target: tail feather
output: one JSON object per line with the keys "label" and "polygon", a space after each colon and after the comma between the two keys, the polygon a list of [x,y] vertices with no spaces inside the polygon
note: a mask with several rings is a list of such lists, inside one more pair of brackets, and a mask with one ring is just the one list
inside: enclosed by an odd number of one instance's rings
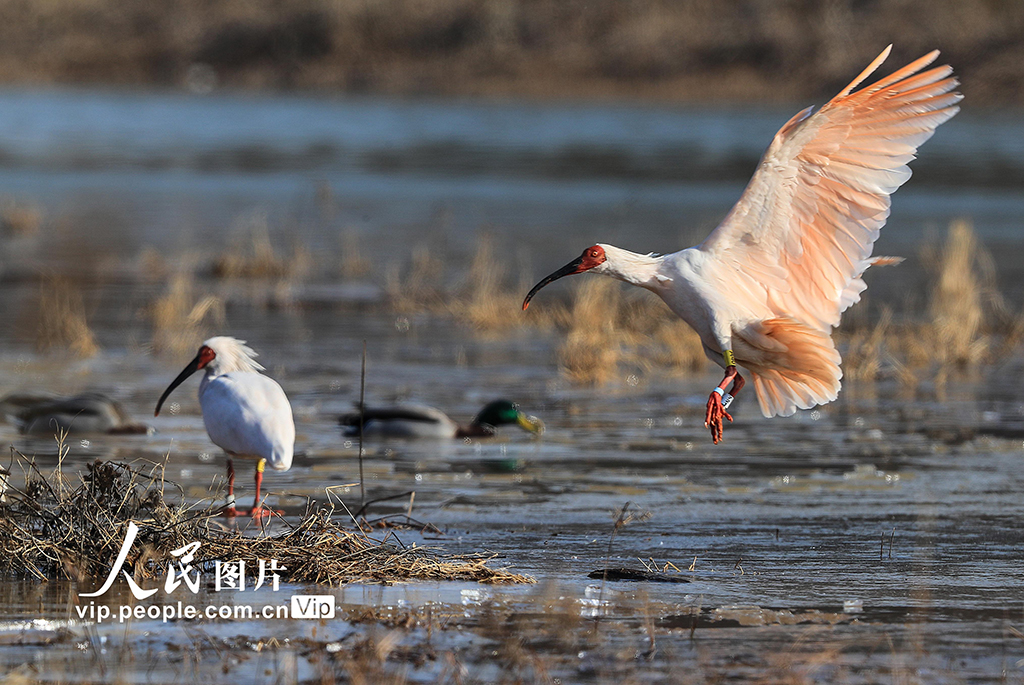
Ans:
{"label": "tail feather", "polygon": [[841,294],[839,302],[840,306],[839,309],[840,313],[844,312],[851,306],[860,301],[860,294],[868,287],[862,278],[865,271],[872,266],[891,266],[900,264],[904,261],[904,257],[888,256],[878,256],[867,259],[863,263],[863,268],[858,276],[850,281],[846,288]]}
{"label": "tail feather", "polygon": [[739,363],[750,371],[762,413],[767,417],[792,415],[798,409],[806,409],[835,400],[841,385],[842,372],[840,366],[841,359],[829,334],[792,319],[782,317],[758,321],[734,331],[734,349]]}

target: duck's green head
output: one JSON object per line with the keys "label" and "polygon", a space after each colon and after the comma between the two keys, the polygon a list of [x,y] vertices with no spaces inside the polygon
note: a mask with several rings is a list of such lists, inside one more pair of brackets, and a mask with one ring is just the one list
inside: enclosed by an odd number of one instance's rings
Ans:
{"label": "duck's green head", "polygon": [[518,425],[525,430],[538,435],[544,431],[544,425],[538,418],[524,414],[515,403],[507,400],[496,400],[487,404],[480,412],[474,420],[473,424],[494,426],[509,425]]}

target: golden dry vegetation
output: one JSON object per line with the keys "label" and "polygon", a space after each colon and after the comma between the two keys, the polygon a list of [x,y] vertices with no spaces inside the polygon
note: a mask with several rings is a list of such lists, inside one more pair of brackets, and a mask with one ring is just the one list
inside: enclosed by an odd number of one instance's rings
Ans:
{"label": "golden dry vegetation", "polygon": [[40,291],[38,310],[38,328],[36,338],[36,348],[42,351],[66,351],[75,356],[85,358],[95,356],[99,351],[99,346],[86,318],[85,308],[80,291],[66,279],[58,276],[45,278]]}
{"label": "golden dry vegetation", "polygon": [[888,376],[896,378],[910,394],[925,380],[932,381],[941,397],[949,380],[957,376],[971,378],[1007,351],[1019,346],[1024,330],[1024,314],[1012,311],[998,290],[992,257],[979,242],[970,223],[964,219],[951,223],[941,250],[928,245],[921,254],[930,278],[929,306],[926,314],[897,319],[889,309],[883,308],[877,320],[858,327],[841,328],[834,334],[845,356],[844,369],[847,377],[856,381],[874,381]]}
{"label": "golden dry vegetation", "polygon": [[193,274],[186,272],[179,272],[170,276],[164,293],[153,303],[150,314],[152,325],[151,349],[156,353],[169,355],[173,357],[184,357],[194,353],[202,341],[214,333],[213,324],[222,325],[225,320],[224,302],[220,297],[210,294],[196,294]]}
{"label": "golden dry vegetation", "polygon": [[[61,461],[51,473],[42,473],[34,462],[14,450],[12,468],[4,473],[4,496],[0,501],[0,575],[9,578],[30,578],[43,582],[57,578],[92,582],[107,576],[120,552],[129,524],[136,524],[140,543],[132,546],[126,560],[137,581],[158,578],[172,560],[172,551],[198,541],[195,566],[210,568],[215,561],[230,562],[245,561],[245,568],[257,569],[259,559],[277,559],[284,580],[334,586],[354,581],[389,582],[404,580],[459,580],[492,583],[530,583],[532,578],[487,566],[488,557],[468,559],[441,555],[422,548],[403,548],[372,536],[364,524],[348,517],[344,504],[336,512],[334,504],[310,506],[302,517],[280,534],[255,537],[218,525],[219,508],[184,503],[181,486],[165,480],[163,464],[137,470],[125,464],[95,460],[83,474],[71,477],[62,470]],[[58,438],[61,460],[69,453],[62,434]]]}
{"label": "golden dry vegetation", "polygon": [[[452,320],[475,336],[544,335],[556,345],[555,359],[567,380],[580,385],[634,384],[653,374],[689,375],[706,373],[710,368],[698,336],[654,295],[598,276],[571,279],[568,302],[549,295],[543,305],[522,313],[520,305],[534,278],[518,261],[499,251],[491,234],[481,233],[468,268],[461,274],[450,275],[443,259],[425,244],[413,248],[407,260],[390,263],[377,276],[362,269],[364,258],[354,234],[341,238],[341,254],[315,255],[300,246],[286,257],[273,247],[266,231],[255,231],[214,259],[213,282],[202,279],[207,266],[194,259],[172,270],[152,251],[145,253],[139,268],[165,285],[148,309],[152,330],[149,348],[158,353],[187,357],[202,340],[227,324],[226,303],[240,290],[250,294],[244,303],[259,306],[286,303],[301,306],[294,298],[314,272],[334,274],[334,278],[378,281],[384,296],[377,307],[394,314],[419,314]],[[885,305],[874,312],[866,301],[849,312],[834,337],[844,359],[844,375],[848,382],[865,384],[895,378],[909,395],[927,381],[941,397],[950,378],[975,378],[986,366],[1017,348],[1024,339],[1024,315],[1013,310],[998,290],[993,260],[977,239],[969,222],[954,221],[941,248],[927,247],[920,256],[930,278],[927,312],[898,314]],[[79,292],[58,277],[46,281],[40,294],[38,348],[88,356],[98,351]],[[275,293],[288,289],[288,296],[257,297],[251,293],[263,282]]]}
{"label": "golden dry vegetation", "polygon": [[236,278],[293,281],[302,279],[307,273],[311,265],[312,257],[306,247],[298,244],[294,245],[290,255],[282,254],[272,243],[265,218],[257,217],[248,225],[236,232],[230,246],[215,259],[212,266],[213,275],[217,278],[225,279]]}

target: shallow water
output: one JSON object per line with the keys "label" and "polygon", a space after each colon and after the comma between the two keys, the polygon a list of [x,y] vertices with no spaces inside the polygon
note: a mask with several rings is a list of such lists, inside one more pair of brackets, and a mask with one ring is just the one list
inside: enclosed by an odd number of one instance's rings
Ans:
{"label": "shallow water", "polygon": [[[288,306],[267,308],[257,296],[229,298],[225,331],[250,341],[295,407],[298,455],[290,472],[269,474],[264,484],[288,515],[298,515],[308,498],[325,499],[324,487],[358,481],[357,450],[334,423],[358,396],[361,348],[368,341],[367,397],[376,402],[406,399],[431,403],[466,421],[488,400],[507,395],[548,424],[540,440],[510,429],[491,442],[371,442],[364,463],[368,499],[414,491],[413,517],[441,528],[443,535],[397,530],[398,539],[457,553],[495,552],[497,564],[535,577],[534,586],[488,587],[453,582],[315,589],[337,598],[337,620],[92,621],[76,617],[76,586],[0,582],[0,663],[40,679],[67,680],[295,682],[342,674],[472,682],[502,677],[585,682],[719,679],[983,682],[1024,681],[1020,461],[1024,456],[1024,394],[1015,383],[1021,363],[953,388],[942,403],[927,386],[910,402],[894,384],[848,385],[838,403],[786,419],[763,420],[750,396],[739,399],[723,445],[713,446],[700,423],[711,377],[618,379],[609,389],[574,388],[559,377],[554,359],[559,333],[527,329],[482,336],[439,317],[391,314],[380,304],[379,273],[353,285],[324,269],[300,283]],[[41,207],[45,218],[36,235],[1,239],[0,303],[11,324],[0,329],[0,391],[107,389],[142,420],[182,364],[142,350],[151,333],[145,309],[165,286],[140,274],[137,259],[148,245],[172,260],[192,250],[208,260],[259,215],[275,240],[295,239],[322,256],[335,252],[343,230],[354,228],[376,270],[407,260],[412,245],[426,241],[455,275],[465,268],[475,234],[486,227],[538,277],[599,238],[639,249],[672,249],[698,240],[734,200],[763,145],[788,114],[627,108],[145,96],[73,92],[5,94],[0,178],[7,193]],[[1005,291],[1018,296],[1020,174],[1019,123],[1003,117],[954,118],[924,149],[915,178],[898,194],[879,251],[910,254],[909,264],[871,281],[872,300],[913,308],[924,276],[913,258],[924,234],[966,214],[996,254]],[[220,497],[224,461],[203,432],[194,379],[177,390],[151,436],[76,436],[65,469],[80,469],[95,457],[163,462],[189,498]],[[33,351],[39,278],[53,268],[74,279],[103,352],[85,362]],[[689,583],[606,583],[587,577],[595,569],[647,564]],[[54,441],[20,437],[11,425],[0,424],[0,446],[13,445],[48,468],[56,463]],[[314,589],[289,586],[244,600],[257,605]],[[611,534],[618,507],[652,514]],[[409,498],[373,504],[372,515],[405,513]],[[1009,169],[997,183],[988,178],[983,155]],[[389,659],[351,661],[364,643]],[[253,493],[247,471],[239,469],[240,501]],[[111,607],[128,600],[123,587],[107,599]],[[196,601],[205,607],[221,599],[208,591]],[[351,506],[360,498],[354,486],[342,495]],[[196,283],[219,289],[199,268]]]}
{"label": "shallow water", "polygon": [[[517,399],[549,425],[541,440],[511,431],[491,442],[372,442],[364,464],[368,499],[415,490],[413,517],[441,528],[443,535],[393,532],[404,544],[428,544],[453,553],[495,552],[495,564],[534,576],[538,586],[485,587],[462,583],[355,586],[334,590],[341,615],[355,616],[366,605],[379,611],[453,617],[428,642],[421,628],[402,635],[412,653],[457,654],[471,682],[494,677],[488,655],[511,635],[534,641],[537,658],[566,680],[600,681],[617,673],[671,680],[676,668],[700,667],[703,677],[804,673],[805,661],[823,660],[811,679],[870,682],[884,676],[955,682],[1016,682],[1024,679],[1024,644],[1014,631],[1024,623],[1021,566],[1021,438],[986,437],[983,429],[1018,422],[1024,396],[980,403],[968,397],[929,407],[882,397],[860,402],[852,391],[830,407],[770,421],[755,417],[749,401],[739,405],[723,444],[714,448],[698,423],[706,377],[602,393],[559,387],[548,374],[526,374],[513,384],[504,366],[469,366],[439,385],[438,371],[409,363],[385,370],[371,365],[370,395],[398,387],[402,396],[431,399],[467,418],[488,394],[464,392],[465,386],[516,388]],[[5,620],[70,620],[43,657],[33,648],[55,631],[52,625],[8,625],[0,633],[0,658],[7,664],[35,663],[54,678],[72,677],[85,644],[94,662],[130,681],[175,680],[192,668],[204,674],[221,667],[224,652],[243,656],[227,670],[231,676],[311,678],[343,667],[318,661],[327,645],[384,639],[388,623],[290,620],[138,621],[129,626],[76,620],[74,588],[9,590]],[[297,408],[300,453],[290,472],[269,474],[265,483],[285,512],[298,514],[309,496],[323,501],[325,485],[357,482],[356,452],[331,425],[351,399],[351,386],[332,390],[323,372],[290,370],[283,382]],[[151,421],[158,432],[144,437],[93,437],[72,445],[71,469],[96,456],[161,461],[166,454],[168,477],[184,484],[188,497],[210,497],[224,466],[202,432],[193,383],[174,396],[180,413]],[[133,368],[117,382],[133,389],[141,414],[172,373],[155,360],[133,357]],[[603,594],[589,573],[600,568],[648,565],[688,579],[686,584],[608,582]],[[925,436],[929,427],[963,425],[983,433],[957,446]],[[47,466],[55,463],[49,440],[29,441],[6,430],[2,436]],[[653,516],[619,530],[607,554],[615,509],[626,503]],[[444,661],[439,655],[408,672],[417,679],[441,679]],[[111,379],[124,362],[99,359],[85,377]],[[409,498],[374,504],[370,516],[406,513]],[[659,647],[651,661],[633,659],[645,650],[651,620]],[[514,626],[495,633],[489,622],[507,615]],[[239,478],[240,500],[253,492],[245,475]],[[353,508],[360,498],[355,486],[342,495]],[[340,364],[328,377],[344,378],[353,371]],[[196,602],[202,607],[223,601],[211,593]],[[604,616],[597,637],[591,635],[594,614]],[[591,649],[557,647],[564,641],[594,645]],[[308,594],[312,589],[288,586],[282,592]]]}

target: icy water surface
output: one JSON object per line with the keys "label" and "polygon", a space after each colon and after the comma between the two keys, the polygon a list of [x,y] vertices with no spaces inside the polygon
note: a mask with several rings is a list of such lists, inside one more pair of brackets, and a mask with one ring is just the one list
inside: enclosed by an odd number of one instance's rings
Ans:
{"label": "icy water surface", "polygon": [[[407,267],[413,247],[426,244],[455,280],[465,271],[477,233],[490,231],[500,252],[536,279],[599,239],[639,250],[669,250],[700,240],[735,200],[764,145],[792,112],[705,112],[634,108],[191,98],[82,92],[16,93],[0,95],[0,183],[10,198],[37,207],[42,217],[35,233],[0,237],[0,392],[107,390],[156,430],[148,436],[75,437],[64,468],[76,471],[95,458],[161,461],[189,498],[221,497],[223,458],[204,435],[193,379],[175,392],[160,419],[148,418],[160,393],[185,362],[148,354],[153,300],[166,290],[166,274],[146,272],[147,247],[171,264],[193,260],[195,288],[223,294],[227,303],[222,331],[250,341],[295,407],[298,453],[291,471],[266,475],[271,498],[292,517],[331,486],[358,482],[357,447],[342,437],[335,420],[358,399],[361,345],[368,343],[367,398],[373,402],[409,400],[441,406],[458,420],[469,420],[487,400],[509,396],[548,424],[539,440],[510,428],[491,441],[369,442],[364,467],[368,500],[415,491],[411,515],[442,532],[394,531],[398,539],[454,553],[494,553],[493,564],[533,576],[536,585],[494,588],[461,583],[313,588],[290,586],[245,597],[252,605],[279,604],[295,593],[335,595],[339,618],[101,622],[78,616],[80,588],[62,583],[0,582],[0,664],[30,678],[61,681],[188,682],[382,681],[693,682],[732,680],[850,682],[1024,682],[1021,461],[1024,457],[1024,406],[1019,359],[952,389],[941,403],[926,383],[912,401],[894,384],[848,385],[837,403],[785,419],[763,420],[750,396],[739,398],[724,444],[714,447],[700,423],[712,376],[620,378],[607,389],[575,388],[560,378],[554,356],[562,333],[526,327],[481,334],[436,314],[391,312],[383,299],[383,270]],[[924,306],[918,247],[956,216],[969,216],[995,255],[1003,291],[1019,300],[1022,139],[1015,119],[965,115],[950,122],[924,149],[914,180],[898,193],[879,250],[910,256],[907,265],[871,277],[870,297],[899,309]],[[212,258],[252,226],[256,216],[278,246],[302,245],[319,265],[279,300],[259,296],[275,284],[218,284],[210,276]],[[102,351],[89,361],[36,351],[41,284],[56,272],[74,283]],[[331,267],[344,235],[356,235],[372,271],[345,283]],[[53,440],[25,438],[0,423],[0,446],[12,445],[48,468],[57,463]],[[598,568],[647,566],[681,582],[607,582],[588,576]],[[373,516],[407,512],[410,497],[373,504]],[[616,512],[627,504],[641,519],[613,532]],[[253,493],[247,465],[237,479],[242,503]],[[112,608],[128,599],[120,583],[107,600]],[[196,600],[204,607],[224,602],[208,590]],[[353,506],[360,498],[354,486],[342,495]]]}
{"label": "icy water surface", "polygon": [[[180,681],[200,672],[220,682],[250,675],[263,682],[317,679],[362,641],[399,640],[385,670],[428,681],[448,679],[453,662],[468,682],[514,676],[542,680],[534,668],[565,681],[603,682],[618,675],[674,681],[680,668],[692,669],[690,680],[768,675],[866,682],[889,678],[949,682],[1019,682],[1024,676],[1021,534],[1022,396],[977,402],[969,394],[939,405],[886,399],[857,399],[855,388],[834,405],[786,419],[763,420],[749,401],[739,404],[723,444],[713,447],[698,421],[709,377],[602,392],[563,388],[553,375],[486,364],[461,369],[389,359],[370,363],[369,393],[428,399],[467,419],[500,388],[548,423],[541,439],[510,431],[493,441],[370,443],[364,466],[368,499],[416,491],[412,515],[443,532],[396,531],[399,540],[457,553],[495,553],[492,563],[534,576],[536,586],[492,587],[460,583],[419,583],[318,590],[336,595],[340,618],[332,621],[268,620],[92,622],[75,617],[75,587],[7,584],[0,658],[8,665],[27,663],[43,678],[78,677],[82,658],[131,682]],[[358,482],[356,451],[334,428],[335,416],[350,407],[358,361],[349,358],[325,369],[288,363],[282,380],[296,408],[299,454],[291,470],[265,479],[274,502],[296,516],[309,496],[324,501],[326,485]],[[202,431],[193,381],[175,395],[179,413],[151,421],[157,432],[143,437],[94,437],[72,444],[71,469],[95,456],[162,461],[191,498],[214,496],[224,465]],[[174,370],[148,358],[100,359],[74,368],[73,375],[132,388],[128,402],[142,417]],[[604,586],[587,575],[602,567],[646,567],[687,583],[609,582]],[[3,371],[60,385],[47,363],[6,360]],[[55,463],[49,441],[25,440],[7,428],[1,437],[48,465]],[[608,547],[616,509],[626,504],[652,517],[620,529]],[[246,596],[243,602],[261,607],[313,589],[289,586],[282,593]],[[373,505],[372,516],[407,512],[409,497]],[[288,358],[287,348],[263,345],[265,359]],[[484,357],[491,344],[478,341],[466,348]],[[239,477],[241,500],[252,494],[249,478]],[[198,603],[218,605],[224,600],[210,591]],[[342,495],[354,508],[359,492],[353,487]],[[505,653],[522,642],[531,657]],[[395,624],[421,626],[390,635]],[[366,624],[365,609],[385,615]]]}

